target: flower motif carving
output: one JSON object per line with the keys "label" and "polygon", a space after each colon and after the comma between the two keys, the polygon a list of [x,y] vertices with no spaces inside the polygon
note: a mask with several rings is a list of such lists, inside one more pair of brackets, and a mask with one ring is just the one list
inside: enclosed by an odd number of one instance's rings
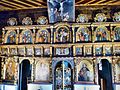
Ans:
{"label": "flower motif carving", "polygon": [[113,21],[118,22],[120,22],[120,12],[116,12],[115,14],[114,12]]}
{"label": "flower motif carving", "polygon": [[76,20],[76,22],[78,22],[83,23],[88,22],[88,18],[86,14],[79,14]]}
{"label": "flower motif carving", "polygon": [[15,18],[9,18],[7,22],[8,25],[12,26],[17,25],[17,19]]}
{"label": "flower motif carving", "polygon": [[94,18],[95,22],[103,22],[107,21],[107,18],[105,14],[103,13],[99,13],[95,15],[97,16]]}
{"label": "flower motif carving", "polygon": [[46,17],[44,16],[40,16],[39,18],[38,16],[37,23],[37,24],[42,25],[48,24],[48,21]]}
{"label": "flower motif carving", "polygon": [[30,17],[26,17],[22,20],[22,24],[25,25],[32,25],[33,22],[31,18]]}

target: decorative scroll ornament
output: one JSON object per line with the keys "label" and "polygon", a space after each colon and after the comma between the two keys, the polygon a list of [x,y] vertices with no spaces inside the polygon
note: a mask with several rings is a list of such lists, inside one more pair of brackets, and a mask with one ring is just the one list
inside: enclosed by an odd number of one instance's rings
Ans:
{"label": "decorative scroll ornament", "polygon": [[105,14],[103,13],[99,13],[95,15],[97,16],[94,18],[95,22],[103,22],[107,21],[107,18]]}
{"label": "decorative scroll ornament", "polygon": [[15,18],[9,18],[7,22],[8,25],[12,26],[17,25],[17,19]]}
{"label": "decorative scroll ornament", "polygon": [[31,18],[30,17],[26,17],[22,20],[22,24],[25,25],[32,25],[33,22]]}
{"label": "decorative scroll ornament", "polygon": [[88,18],[86,14],[79,14],[76,20],[76,22],[78,22],[83,23],[88,22]]}
{"label": "decorative scroll ornament", "polygon": [[115,14],[114,12],[113,21],[118,22],[120,22],[120,12],[116,12]]}
{"label": "decorative scroll ornament", "polygon": [[40,16],[39,18],[38,16],[37,23],[37,24],[42,25],[48,24],[48,21],[46,17],[44,16]]}

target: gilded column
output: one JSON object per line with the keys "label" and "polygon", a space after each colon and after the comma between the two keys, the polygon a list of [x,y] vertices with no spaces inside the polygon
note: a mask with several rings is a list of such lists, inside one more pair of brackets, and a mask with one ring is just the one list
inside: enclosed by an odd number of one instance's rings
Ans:
{"label": "gilded column", "polygon": [[95,42],[94,33],[94,27],[92,25],[92,42]]}
{"label": "gilded column", "polygon": [[112,62],[112,80],[114,84],[117,80],[116,77],[117,76],[116,73],[116,67],[115,66],[117,59],[114,59],[113,57]]}
{"label": "gilded column", "polygon": [[98,85],[98,69],[97,64],[98,64],[95,57],[94,59],[93,57],[93,61],[94,73],[94,79],[96,84]]}
{"label": "gilded column", "polygon": [[76,48],[77,47],[73,46],[73,56],[77,55],[76,54],[75,48],[76,50]]}
{"label": "gilded column", "polygon": [[6,63],[5,62],[6,58],[4,58],[3,61],[4,62],[3,69],[3,79],[5,79],[6,69]]}
{"label": "gilded column", "polygon": [[34,44],[36,42],[35,37],[36,39],[35,35],[36,37],[35,33],[36,35],[35,31],[35,27],[33,27],[33,32],[32,37],[33,35],[33,39],[32,43]]}
{"label": "gilded column", "polygon": [[5,34],[5,28],[3,28],[2,31],[2,44],[4,44]]}
{"label": "gilded column", "polygon": [[53,78],[52,71],[52,57],[49,62],[50,64],[49,63],[50,75],[50,80],[52,83],[54,76]]}
{"label": "gilded column", "polygon": [[35,58],[33,56],[32,64],[32,68],[31,79],[33,83],[35,79]]}
{"label": "gilded column", "polygon": [[19,30],[19,28],[17,28],[17,33],[16,40],[16,44],[18,44],[20,39]]}
{"label": "gilded column", "polygon": [[15,80],[14,84],[17,84],[19,77],[19,72],[18,74],[19,68],[19,59],[16,55],[14,58],[14,59],[16,63],[15,68]]}
{"label": "gilded column", "polygon": [[[53,41],[54,35],[53,26],[50,26],[51,32],[51,44]],[[55,40],[54,41],[55,43]]]}
{"label": "gilded column", "polygon": [[114,27],[110,26],[111,36],[110,34],[112,42],[114,42],[114,31],[112,30],[113,28]]}
{"label": "gilded column", "polygon": [[73,37],[72,35],[73,41],[74,44],[75,42],[75,34],[74,27],[72,27]]}
{"label": "gilded column", "polygon": [[1,65],[1,76],[2,74],[1,79],[4,79],[4,68],[5,60],[4,62],[5,58],[3,57],[2,56]]}

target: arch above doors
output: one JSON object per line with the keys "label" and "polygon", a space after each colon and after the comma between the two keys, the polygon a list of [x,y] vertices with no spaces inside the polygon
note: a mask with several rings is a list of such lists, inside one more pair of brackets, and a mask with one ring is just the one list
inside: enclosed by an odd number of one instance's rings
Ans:
{"label": "arch above doors", "polygon": [[66,61],[70,64],[72,69],[74,69],[74,58],[70,57],[70,58],[59,57],[57,58],[53,58],[52,61],[52,66],[53,72],[58,62],[59,63],[61,61]]}

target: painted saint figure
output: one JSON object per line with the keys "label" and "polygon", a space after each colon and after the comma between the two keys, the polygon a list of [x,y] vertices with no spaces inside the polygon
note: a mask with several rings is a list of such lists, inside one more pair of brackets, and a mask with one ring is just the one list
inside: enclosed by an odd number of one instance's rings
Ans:
{"label": "painted saint figure", "polygon": [[81,69],[80,70],[78,74],[78,81],[91,81],[92,77],[91,79],[91,74],[89,69],[88,69],[86,64],[83,64]]}
{"label": "painted saint figure", "polygon": [[10,33],[7,38],[7,43],[15,43],[16,42],[16,38],[14,37],[16,37],[16,33],[14,32],[10,32]]}
{"label": "painted saint figure", "polygon": [[104,41],[108,40],[108,35],[107,31],[103,28],[99,28],[96,32],[96,41]]}
{"label": "painted saint figure", "polygon": [[46,42],[44,43],[48,42],[48,35],[47,31],[43,30],[39,32],[38,35],[38,42],[42,42],[40,43],[44,42]]}
{"label": "painted saint figure", "polygon": [[22,42],[25,43],[32,43],[32,36],[30,31],[25,31],[23,34],[22,38]]}
{"label": "painted saint figure", "polygon": [[8,63],[6,69],[6,79],[10,80],[14,80],[15,67],[14,63],[11,61],[9,62]]}
{"label": "painted saint figure", "polygon": [[58,32],[57,38],[58,42],[67,42],[68,40],[68,35],[69,35],[67,30],[63,28],[61,28]]}

